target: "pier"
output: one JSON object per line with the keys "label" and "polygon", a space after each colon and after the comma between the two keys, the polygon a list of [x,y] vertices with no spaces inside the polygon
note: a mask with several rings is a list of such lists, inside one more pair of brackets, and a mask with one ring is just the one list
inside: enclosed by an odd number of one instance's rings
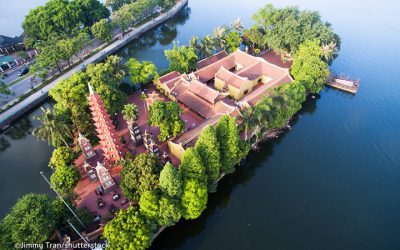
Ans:
{"label": "pier", "polygon": [[356,94],[358,90],[360,84],[360,80],[356,80],[352,79],[349,77],[342,74],[338,76],[337,75],[333,75],[328,78],[325,84],[326,85],[336,89],[344,91],[349,93]]}

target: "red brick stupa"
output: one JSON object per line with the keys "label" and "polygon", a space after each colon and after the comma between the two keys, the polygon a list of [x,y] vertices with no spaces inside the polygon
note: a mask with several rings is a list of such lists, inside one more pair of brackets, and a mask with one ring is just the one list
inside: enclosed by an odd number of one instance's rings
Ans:
{"label": "red brick stupa", "polygon": [[113,165],[120,160],[123,155],[124,149],[122,144],[117,134],[113,124],[107,111],[99,95],[92,88],[89,83],[88,87],[90,93],[88,98],[94,124],[96,128],[97,134],[100,140],[100,144],[102,151],[103,149],[105,159],[107,160],[109,164]]}

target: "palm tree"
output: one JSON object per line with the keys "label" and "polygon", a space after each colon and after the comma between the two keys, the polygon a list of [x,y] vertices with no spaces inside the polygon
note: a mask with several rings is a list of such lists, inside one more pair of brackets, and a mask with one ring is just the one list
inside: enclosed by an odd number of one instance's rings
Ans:
{"label": "palm tree", "polygon": [[122,112],[124,118],[128,124],[133,124],[136,120],[137,122],[139,114],[139,110],[137,106],[138,105],[133,104],[128,104],[124,105],[124,108]]}
{"label": "palm tree", "polygon": [[329,62],[336,54],[338,49],[337,48],[337,44],[333,42],[328,43],[330,44],[322,44],[321,49],[321,55],[323,59],[327,62]]}
{"label": "palm tree", "polygon": [[68,123],[57,114],[49,108],[41,108],[42,115],[33,117],[37,120],[41,122],[41,125],[33,130],[32,134],[39,139],[45,141],[47,140],[48,144],[52,144],[54,147],[58,147],[60,144],[64,143],[68,147],[67,139],[72,138],[71,127]]}
{"label": "palm tree", "polygon": [[226,31],[226,28],[222,27],[217,27],[213,32],[214,36],[215,46],[217,50],[220,50],[225,49],[225,44],[224,35]]}
{"label": "palm tree", "polygon": [[264,105],[260,104],[261,105],[257,105],[254,107],[253,118],[252,116],[254,127],[254,133],[256,137],[256,142],[255,140],[256,145],[258,143],[260,138],[265,132],[268,128],[268,124],[269,124],[268,120],[268,116],[266,114],[270,109],[268,105]]}
{"label": "palm tree", "polygon": [[201,47],[199,43],[199,37],[197,36],[192,36],[189,42],[189,47],[192,47],[195,51],[196,55],[200,57],[201,53]]}
{"label": "palm tree", "polygon": [[214,42],[211,36],[210,35],[206,35],[201,41],[200,47],[201,49],[201,58],[204,58],[212,55],[215,50],[215,47]]}
{"label": "palm tree", "polygon": [[248,141],[248,133],[249,129],[253,126],[253,122],[254,120],[252,119],[253,113],[253,108],[249,106],[242,108],[239,112],[239,114],[238,119],[240,123],[239,127],[240,129],[244,129],[245,136],[245,140]]}
{"label": "palm tree", "polygon": [[243,31],[244,27],[241,21],[241,18],[239,17],[235,19],[231,25],[231,26],[233,30],[238,32],[240,35],[242,31]]}

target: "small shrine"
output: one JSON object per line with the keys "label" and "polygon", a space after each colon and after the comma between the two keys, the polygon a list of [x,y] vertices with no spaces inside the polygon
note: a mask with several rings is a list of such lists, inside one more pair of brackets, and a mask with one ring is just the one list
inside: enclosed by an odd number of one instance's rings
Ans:
{"label": "small shrine", "polygon": [[85,159],[87,160],[95,156],[96,154],[92,147],[92,146],[89,140],[84,136],[80,133],[79,132],[78,143]]}
{"label": "small shrine", "polygon": [[137,146],[143,143],[143,138],[141,134],[138,125],[137,127],[137,123],[133,123],[131,127],[130,125],[128,128],[132,142]]}
{"label": "small shrine", "polygon": [[149,153],[152,153],[158,156],[159,156],[159,146],[154,142],[152,133],[151,132],[147,132],[147,130],[145,130],[143,137],[143,142],[145,147]]}
{"label": "small shrine", "polygon": [[99,162],[97,162],[96,171],[98,177],[103,188],[105,192],[113,190],[115,187],[116,189],[116,184],[113,178],[109,172],[108,169],[104,167],[104,165]]}

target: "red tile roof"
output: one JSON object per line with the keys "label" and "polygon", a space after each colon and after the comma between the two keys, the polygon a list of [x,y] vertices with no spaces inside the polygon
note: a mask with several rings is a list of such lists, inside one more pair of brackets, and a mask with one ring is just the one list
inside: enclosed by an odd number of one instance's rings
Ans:
{"label": "red tile roof", "polygon": [[189,91],[186,91],[176,96],[177,99],[192,110],[196,112],[205,118],[208,118],[216,114],[213,108],[213,105],[209,103],[202,98],[196,95]]}
{"label": "red tile roof", "polygon": [[233,86],[236,88],[240,89],[240,87],[248,80],[236,74],[231,72],[223,67],[221,67],[219,71],[215,74],[215,77],[220,79],[224,81],[225,83]]}
{"label": "red tile roof", "polygon": [[202,98],[210,103],[214,104],[216,99],[219,95],[219,92],[210,87],[203,83],[195,79],[191,81],[189,87],[188,85],[188,90],[193,93]]}
{"label": "red tile roof", "polygon": [[197,69],[200,69],[205,67],[213,63],[214,63],[219,60],[228,56],[228,53],[224,50],[214,54],[214,55],[199,61],[198,63],[197,61]]}
{"label": "red tile roof", "polygon": [[164,75],[165,76],[160,77],[159,80],[161,83],[165,83],[171,80],[180,76],[181,75],[180,73],[176,71],[173,71],[169,73]]}

